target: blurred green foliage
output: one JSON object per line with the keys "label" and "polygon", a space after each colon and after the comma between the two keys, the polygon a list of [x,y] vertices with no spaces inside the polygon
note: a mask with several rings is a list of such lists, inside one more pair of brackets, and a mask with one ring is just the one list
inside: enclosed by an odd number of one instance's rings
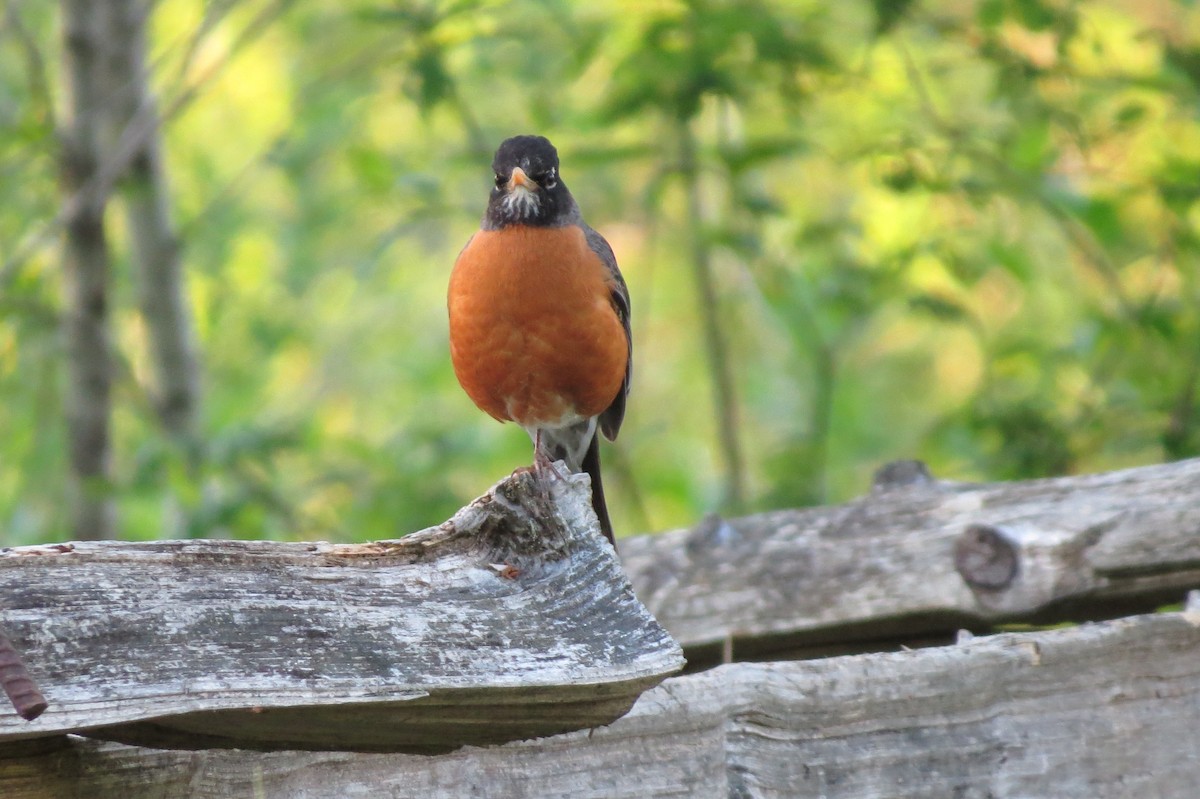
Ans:
{"label": "blurred green foliage", "polygon": [[[696,242],[711,259],[731,369],[751,509],[843,500],[864,490],[875,467],[893,458],[921,457],[942,477],[992,480],[1112,468],[1200,454],[1200,11],[1190,2],[1015,0],[832,3],[804,0],[421,2],[157,2],[153,19],[154,83],[170,115],[163,133],[205,368],[204,443],[199,471],[159,432],[145,395],[145,331],[135,312],[122,232],[113,214],[115,336],[122,356],[115,411],[117,497],[125,537],[158,538],[178,505],[191,536],[386,538],[438,522],[531,456],[526,435],[480,414],[455,384],[447,355],[444,286],[456,252],[476,227],[490,183],[490,150],[509,134],[540,131],[560,147],[564,175],[589,219],[613,244],[633,294],[636,379],[622,439],[604,452],[615,522],[623,533],[684,525],[727,500],[699,305],[689,270]],[[63,538],[65,449],[61,405],[55,115],[64,102],[54,4],[12,1],[0,17],[0,544]],[[697,171],[681,169],[683,139],[695,142]],[[688,190],[701,196],[700,219],[688,214]]]}

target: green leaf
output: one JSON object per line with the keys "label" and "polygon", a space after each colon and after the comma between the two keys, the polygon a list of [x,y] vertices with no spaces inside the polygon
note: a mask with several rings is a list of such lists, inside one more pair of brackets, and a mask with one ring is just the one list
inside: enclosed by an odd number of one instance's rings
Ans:
{"label": "green leaf", "polygon": [[978,5],[977,18],[981,26],[985,28],[996,28],[1004,21],[1005,17],[1006,5],[1005,0],[984,0]]}
{"label": "green leaf", "polygon": [[1110,247],[1120,242],[1123,234],[1119,208],[1115,201],[1102,198],[1089,198],[1079,215],[1081,220],[1092,232],[1103,246]]}
{"label": "green leaf", "polygon": [[876,36],[888,34],[905,16],[909,9],[913,4],[913,0],[872,0],[872,4],[876,17],[875,32]]}
{"label": "green leaf", "polygon": [[1020,126],[1011,146],[1011,162],[1023,171],[1041,173],[1047,165],[1055,159],[1056,154],[1052,145],[1051,128],[1048,120],[1025,120]]}

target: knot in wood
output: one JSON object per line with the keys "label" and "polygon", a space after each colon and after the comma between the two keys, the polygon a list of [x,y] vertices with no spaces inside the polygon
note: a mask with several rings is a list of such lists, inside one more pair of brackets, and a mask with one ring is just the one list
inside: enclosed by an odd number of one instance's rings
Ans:
{"label": "knot in wood", "polygon": [[571,489],[566,485],[552,482],[565,478],[551,476],[541,477],[531,472],[521,472],[497,484],[485,502],[477,503],[483,514],[476,522],[475,537],[488,552],[490,560],[503,561],[525,557],[546,561],[559,560],[568,556],[572,537],[558,511],[560,501],[566,501]]}
{"label": "knot in wood", "polygon": [[994,591],[1002,590],[1010,586],[1018,572],[1019,558],[1017,547],[999,527],[983,524],[973,524],[968,526],[955,542],[955,566],[962,579],[974,589]]}
{"label": "knot in wood", "polygon": [[872,487],[875,491],[932,485],[936,482],[926,465],[921,460],[898,460],[887,463],[877,469],[873,477]]}
{"label": "knot in wood", "polygon": [[[692,558],[711,554],[721,550],[727,549],[738,541],[741,537],[737,530],[726,520],[717,513],[708,513],[700,521],[686,540],[685,549]],[[720,557],[728,557],[723,552]]]}

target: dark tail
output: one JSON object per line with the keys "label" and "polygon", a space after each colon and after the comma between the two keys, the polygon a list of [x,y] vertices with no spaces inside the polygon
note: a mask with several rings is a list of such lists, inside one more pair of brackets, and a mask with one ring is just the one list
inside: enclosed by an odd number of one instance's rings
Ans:
{"label": "dark tail", "polygon": [[599,520],[601,530],[615,549],[615,540],[612,526],[607,509],[601,477],[599,447],[599,432],[593,434],[591,441],[582,461],[582,470],[590,476],[592,491],[592,502],[594,510]]}

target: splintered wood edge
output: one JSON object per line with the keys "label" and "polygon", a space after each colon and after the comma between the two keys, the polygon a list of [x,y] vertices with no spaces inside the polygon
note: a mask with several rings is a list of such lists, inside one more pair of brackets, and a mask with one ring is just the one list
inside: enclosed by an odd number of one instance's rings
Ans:
{"label": "splintered wood edge", "polygon": [[518,472],[494,484],[489,491],[464,506],[447,522],[395,538],[385,538],[362,543],[300,542],[224,539],[182,539],[143,541],[83,541],[0,548],[0,568],[24,558],[53,558],[70,554],[72,563],[84,559],[97,563],[166,558],[216,564],[234,559],[260,559],[281,565],[338,566],[361,564],[392,565],[424,563],[434,557],[450,554],[492,552],[497,558],[526,556],[543,559],[561,559],[588,537],[589,531],[599,531],[599,524],[590,508],[590,481],[585,474],[568,475],[560,461],[558,475],[541,482],[530,472]]}
{"label": "splintered wood edge", "polygon": [[[91,542],[4,550],[0,555],[0,570],[9,569],[11,593],[0,595],[0,625],[8,623],[51,707],[33,723],[0,712],[0,741],[73,732],[149,745],[428,751],[548,734],[606,723],[624,713],[640,693],[684,665],[679,648],[637,601],[591,510],[586,476],[560,476],[540,485],[530,474],[508,478],[443,524],[401,539],[354,544],[219,541]],[[282,607],[294,596],[307,610],[290,609],[285,622],[313,626],[316,640],[286,635],[271,642],[254,640],[239,675],[221,646],[241,652],[237,627],[211,630],[168,601],[221,604],[222,618],[244,619]],[[132,652],[157,645],[147,623],[165,631],[178,624],[200,637],[183,646],[198,662],[166,666]],[[99,590],[97,604],[128,594],[140,621],[121,624],[92,607],[64,607],[63,600]],[[134,640],[118,653],[104,650],[104,625]],[[345,654],[336,645],[349,634],[364,651]],[[47,598],[46,607],[26,607],[31,591]],[[72,635],[75,618],[99,639]],[[454,621],[444,634],[429,626]],[[103,683],[103,674],[119,674],[117,682]],[[339,656],[360,658],[334,667]],[[370,602],[401,602],[381,609]]]}

